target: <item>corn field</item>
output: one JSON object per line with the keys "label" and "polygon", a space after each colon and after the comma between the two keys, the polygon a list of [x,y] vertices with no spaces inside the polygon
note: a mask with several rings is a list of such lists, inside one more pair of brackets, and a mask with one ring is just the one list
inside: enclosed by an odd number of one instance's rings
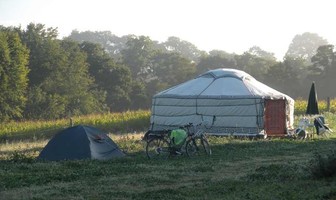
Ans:
{"label": "corn field", "polygon": [[[151,114],[150,110],[139,110],[137,111],[129,111],[121,113],[110,113],[81,116],[75,116],[71,119],[63,119],[47,121],[46,120],[28,121],[23,121],[19,122],[15,121],[0,124],[0,141],[2,141],[13,138],[17,138],[21,139],[28,138],[34,139],[43,137],[48,138],[52,135],[60,130],[73,125],[89,125],[97,127],[104,131],[115,134],[124,133],[129,133],[142,132],[148,129],[150,123],[149,119]],[[320,112],[324,113],[328,112],[332,113],[336,113],[336,99],[331,99],[329,109],[328,108],[327,101],[323,100],[318,102]],[[307,107],[307,101],[302,99],[297,99],[295,102],[295,115],[304,115]]]}
{"label": "corn field", "polygon": [[[323,113],[327,112],[336,113],[336,99],[331,99],[330,102],[329,109],[328,106],[328,102],[325,100],[321,100],[318,102],[319,110],[322,114]],[[296,100],[295,101],[295,115],[304,115],[306,111],[308,101],[302,99],[298,99]]]}
{"label": "corn field", "polygon": [[70,119],[65,119],[45,121],[46,120],[30,121],[24,121],[18,122],[14,121],[0,124],[0,141],[7,140],[13,138],[21,139],[36,138],[47,138],[60,130],[73,125],[86,125],[98,127],[102,130],[111,133],[133,133],[137,131],[143,131],[148,129],[150,122],[149,123],[150,114],[150,110],[140,110],[136,111],[130,111],[119,113],[112,113],[100,114],[81,116],[75,116]]}

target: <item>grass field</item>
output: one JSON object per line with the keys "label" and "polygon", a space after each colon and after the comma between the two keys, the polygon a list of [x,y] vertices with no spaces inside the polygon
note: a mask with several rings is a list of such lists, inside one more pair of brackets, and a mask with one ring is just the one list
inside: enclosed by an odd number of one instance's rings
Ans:
{"label": "grass field", "polygon": [[[87,160],[54,162],[35,161],[35,158],[47,142],[54,131],[46,123],[37,124],[40,128],[29,125],[25,130],[24,125],[17,123],[15,128],[10,129],[6,126],[2,125],[0,132],[2,139],[0,145],[0,199],[336,199],[336,178],[335,174],[336,162],[336,134],[327,138],[321,137],[303,141],[291,139],[281,139],[275,138],[264,140],[237,139],[233,138],[209,137],[214,155],[207,157],[197,157],[192,159],[182,156],[160,161],[149,160],[145,157],[144,144],[141,140],[142,132],[148,113],[139,112],[119,115],[122,120],[112,122],[109,118],[99,120],[94,118],[94,122],[83,119],[83,123],[92,125],[111,132],[110,137],[129,155],[125,158],[106,161]],[[326,118],[331,127],[336,127],[336,114],[326,113]],[[54,122],[60,129],[68,124],[66,120]],[[109,123],[121,123],[117,131],[109,131],[112,127]],[[122,124],[129,124],[133,122],[137,129]],[[36,135],[37,129],[42,133]],[[79,123],[81,119],[74,119]],[[7,131],[2,131],[7,127]]]}

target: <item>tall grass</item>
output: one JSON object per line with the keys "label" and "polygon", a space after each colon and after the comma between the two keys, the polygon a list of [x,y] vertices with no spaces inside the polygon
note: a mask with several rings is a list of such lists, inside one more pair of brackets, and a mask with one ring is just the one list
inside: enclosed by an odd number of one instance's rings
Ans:
{"label": "tall grass", "polygon": [[[121,113],[115,113],[95,114],[83,116],[75,116],[71,118],[74,125],[92,125],[90,126],[98,127],[104,131],[118,134],[123,133],[140,132],[148,129],[150,122],[150,110],[140,110],[136,111],[129,111]],[[33,121],[25,121],[17,122],[13,121],[8,123],[4,123],[0,124],[0,142],[13,138],[21,139],[34,138],[47,138],[60,130],[70,126],[70,118],[66,119],[63,119],[47,121],[43,120]],[[307,107],[307,101],[302,99],[295,100],[295,115],[304,115]],[[318,102],[320,111],[324,113],[328,112],[326,100],[323,100]],[[329,112],[336,113],[336,99],[331,99]]]}
{"label": "tall grass", "polygon": [[[143,131],[147,129],[149,125],[150,111],[148,110],[140,110],[138,111],[129,111],[121,113],[111,113],[90,115],[82,116],[78,116],[72,117],[73,125],[89,125],[93,126],[98,127],[102,130],[112,133],[127,133],[139,131]],[[58,120],[54,120],[48,121],[43,120],[33,121],[11,122],[0,124],[0,141],[2,141],[13,138],[21,139],[32,138],[41,138],[48,137],[52,135],[60,130],[70,126],[70,119],[62,119]]]}

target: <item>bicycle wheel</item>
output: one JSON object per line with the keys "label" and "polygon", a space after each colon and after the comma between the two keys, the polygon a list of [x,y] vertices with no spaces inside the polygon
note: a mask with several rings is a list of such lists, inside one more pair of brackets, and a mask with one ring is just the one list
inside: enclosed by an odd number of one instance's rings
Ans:
{"label": "bicycle wheel", "polygon": [[153,138],[147,142],[146,149],[146,154],[149,159],[164,159],[168,157],[170,153],[169,148],[169,144],[165,139],[161,138]]}
{"label": "bicycle wheel", "polygon": [[298,129],[295,130],[296,136],[297,134],[297,139],[302,140],[303,140],[307,138],[307,132],[303,129],[298,128]]}
{"label": "bicycle wheel", "polygon": [[188,141],[187,140],[186,147],[186,152],[189,157],[199,156],[210,155],[212,154],[212,152],[209,144],[206,138],[198,138],[196,139],[192,139]]}
{"label": "bicycle wheel", "polygon": [[198,148],[196,142],[196,140],[195,139],[191,139],[187,141],[186,144],[185,148],[186,152],[186,154],[190,157],[192,157],[197,156],[198,152]]}
{"label": "bicycle wheel", "polygon": [[203,148],[201,151],[205,154],[207,155],[211,155],[212,153],[212,151],[209,144],[207,139],[202,137],[201,139],[201,143]]}

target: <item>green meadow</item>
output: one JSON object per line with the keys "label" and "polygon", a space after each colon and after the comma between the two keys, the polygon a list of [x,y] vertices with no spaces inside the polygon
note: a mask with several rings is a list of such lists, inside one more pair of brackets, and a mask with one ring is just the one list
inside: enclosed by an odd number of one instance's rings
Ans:
{"label": "green meadow", "polygon": [[[291,138],[275,138],[259,139],[224,137],[209,137],[213,153],[212,156],[191,158],[184,156],[179,156],[165,160],[147,160],[144,150],[145,143],[141,139],[149,124],[150,111],[130,111],[123,113],[112,113],[101,115],[96,115],[73,117],[72,121],[75,125],[80,124],[90,125],[109,132],[109,135],[127,155],[125,158],[114,159],[106,161],[87,160],[52,162],[39,161],[35,159],[43,148],[54,134],[70,125],[70,119],[64,119],[52,121],[35,121],[9,122],[0,125],[0,199],[336,199],[336,133],[323,136],[318,136],[305,140],[298,140]],[[331,128],[336,127],[336,114],[325,111],[324,115]],[[304,112],[304,102],[296,101],[296,122]]]}

